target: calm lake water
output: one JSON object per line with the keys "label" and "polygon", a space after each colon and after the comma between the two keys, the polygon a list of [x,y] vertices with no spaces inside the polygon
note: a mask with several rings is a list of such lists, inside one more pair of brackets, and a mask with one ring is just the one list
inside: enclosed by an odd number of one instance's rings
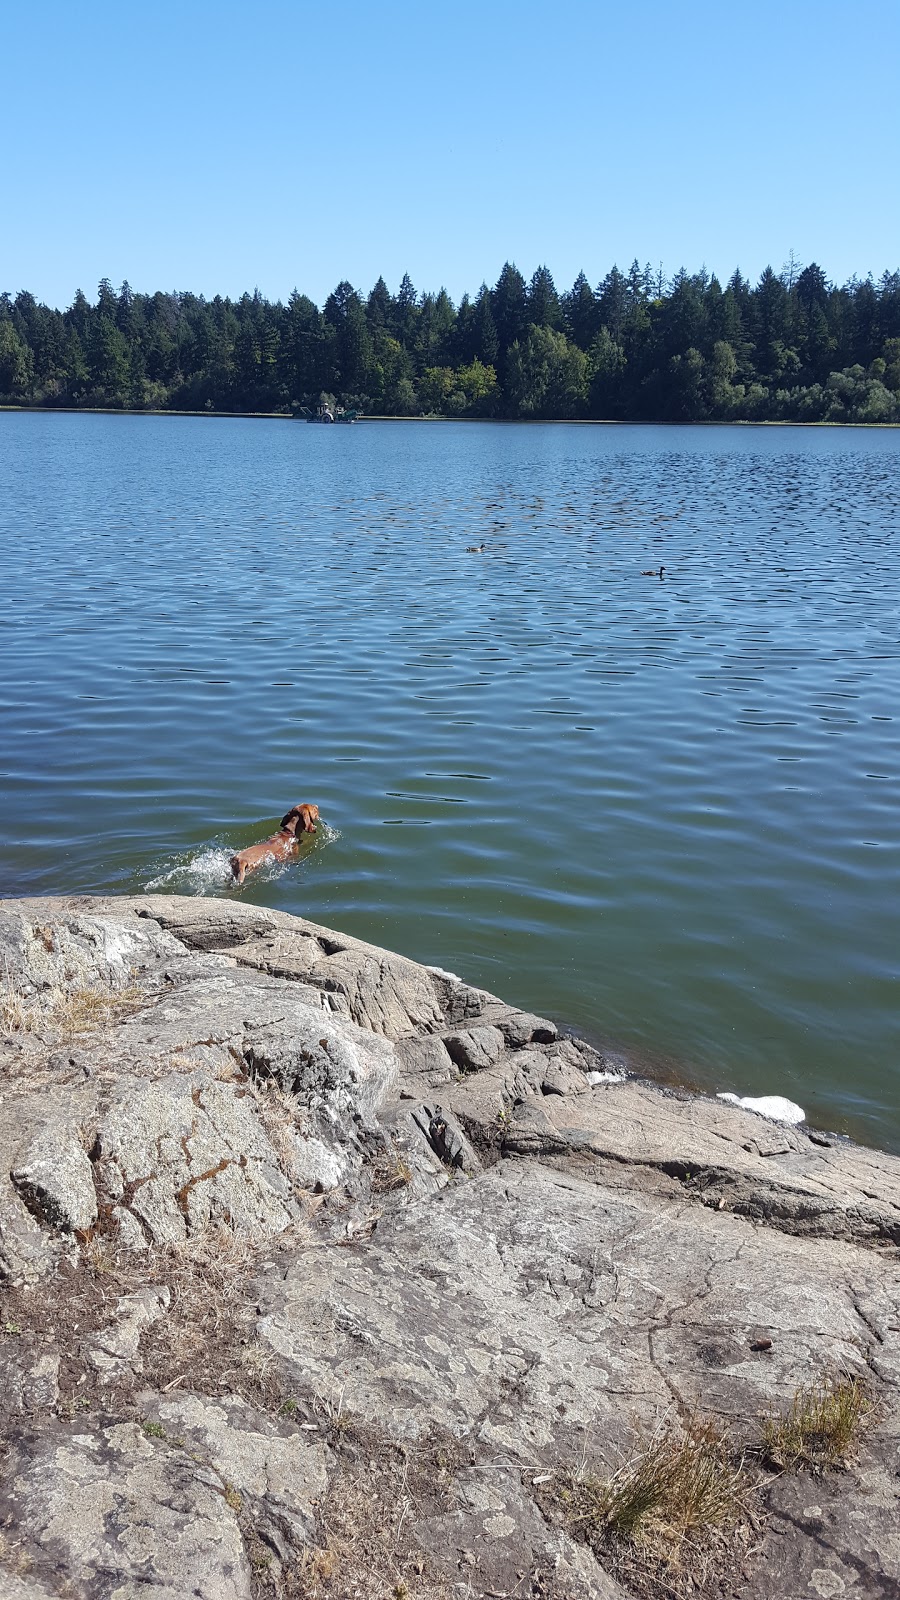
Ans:
{"label": "calm lake water", "polygon": [[[0,619],[0,892],[9,896],[76,891],[231,893],[316,919],[444,967],[628,1051],[636,1064],[715,1090],[787,1094],[818,1124],[900,1150],[900,583],[900,431],[369,423],[331,430],[272,420],[0,414],[0,522],[5,590]],[[238,891],[222,888],[227,852],[264,834],[294,800],[316,800],[327,823],[302,861]]]}

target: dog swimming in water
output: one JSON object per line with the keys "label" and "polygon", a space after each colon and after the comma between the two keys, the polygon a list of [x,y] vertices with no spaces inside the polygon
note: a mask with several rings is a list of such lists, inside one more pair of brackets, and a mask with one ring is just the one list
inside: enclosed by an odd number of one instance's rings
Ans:
{"label": "dog swimming in water", "polygon": [[297,803],[283,817],[278,831],[264,840],[237,853],[231,857],[230,864],[234,882],[242,885],[247,874],[256,870],[268,861],[291,860],[297,853],[302,835],[315,833],[320,810],[317,805],[306,803]]}

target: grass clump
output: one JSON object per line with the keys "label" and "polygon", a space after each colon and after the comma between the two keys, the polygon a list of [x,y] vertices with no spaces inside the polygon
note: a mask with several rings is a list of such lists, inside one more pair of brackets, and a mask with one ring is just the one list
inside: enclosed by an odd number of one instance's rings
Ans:
{"label": "grass clump", "polygon": [[120,1016],[137,1009],[145,1003],[145,997],[138,986],[118,990],[108,987],[83,987],[70,990],[52,988],[42,993],[39,1001],[28,1002],[8,983],[0,999],[0,1026],[4,1032],[30,1034],[52,1030],[66,1037],[73,1037],[107,1025]]}
{"label": "grass clump", "polygon": [[92,1031],[107,1024],[119,1016],[138,1008],[146,1001],[139,987],[131,986],[118,991],[110,988],[83,988],[74,990],[62,997],[54,1009],[52,1020],[64,1033],[73,1034]]}
{"label": "grass clump", "polygon": [[42,1014],[36,1006],[26,1004],[22,996],[10,988],[6,988],[0,998],[0,1026],[5,1033],[21,1033],[35,1031],[42,1021]]}
{"label": "grass clump", "polygon": [[412,1183],[414,1175],[410,1164],[394,1145],[371,1164],[372,1185],[374,1193],[387,1193],[409,1187]]}
{"label": "grass clump", "polygon": [[566,1492],[570,1522],[585,1524],[587,1532],[676,1555],[684,1541],[732,1526],[740,1518],[745,1478],[742,1459],[735,1462],[719,1423],[694,1419],[683,1428],[671,1421],[660,1427],[643,1450],[609,1479],[583,1479],[572,1484]]}
{"label": "grass clump", "polygon": [[[281,1600],[358,1600],[450,1600],[451,1585],[434,1566],[416,1538],[416,1526],[437,1516],[444,1517],[458,1508],[452,1484],[466,1454],[455,1440],[439,1435],[401,1444],[373,1423],[345,1417],[339,1396],[325,1404],[348,1423],[330,1442],[333,1452],[328,1487],[318,1506],[318,1545],[305,1547],[285,1592],[277,1591]],[[499,1589],[482,1587],[477,1562],[463,1586],[469,1595],[495,1594]],[[266,1600],[275,1600],[275,1589],[265,1591]],[[525,1590],[519,1584],[514,1591],[524,1599]]]}
{"label": "grass clump", "polygon": [[603,1565],[629,1591],[647,1600],[717,1593],[723,1575],[739,1566],[748,1547],[756,1482],[717,1421],[692,1417],[682,1424],[668,1416],[636,1454],[611,1476],[555,1478],[544,1504],[555,1509],[571,1533],[589,1545]]}
{"label": "grass clump", "polygon": [[820,1470],[838,1465],[852,1454],[872,1405],[860,1378],[844,1376],[829,1376],[810,1387],[798,1389],[786,1415],[770,1415],[763,1420],[762,1431],[763,1450],[768,1464],[779,1470],[795,1470],[804,1466]]}
{"label": "grass clump", "polygon": [[302,1138],[308,1129],[308,1111],[297,1094],[284,1090],[271,1078],[255,1085],[260,1119],[268,1139],[274,1150],[281,1170],[293,1185],[299,1185],[298,1156],[298,1135]]}

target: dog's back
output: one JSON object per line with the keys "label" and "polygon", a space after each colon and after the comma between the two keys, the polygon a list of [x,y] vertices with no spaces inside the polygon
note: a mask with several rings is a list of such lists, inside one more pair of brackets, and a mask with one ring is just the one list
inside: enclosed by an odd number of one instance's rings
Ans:
{"label": "dog's back", "polygon": [[315,833],[319,813],[318,806],[307,803],[298,803],[283,817],[279,831],[268,838],[233,855],[230,861],[231,871],[236,882],[242,885],[248,871],[254,871],[267,860],[281,860],[289,858],[298,849],[300,833]]}

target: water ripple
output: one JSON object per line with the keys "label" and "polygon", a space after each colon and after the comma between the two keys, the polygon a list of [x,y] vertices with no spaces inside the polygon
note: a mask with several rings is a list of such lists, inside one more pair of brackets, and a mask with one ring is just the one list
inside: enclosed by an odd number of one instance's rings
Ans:
{"label": "water ripple", "polygon": [[373,425],[331,431],[274,422],[3,414],[0,418],[0,515],[7,592],[0,627],[0,749],[5,893],[157,887],[180,892],[222,892],[229,847],[263,835],[290,801],[311,797],[339,827],[294,865],[249,881],[241,893],[428,958],[714,1089],[791,1095],[818,1120],[900,1147],[898,989],[900,595],[896,584],[900,435],[889,431]]}

